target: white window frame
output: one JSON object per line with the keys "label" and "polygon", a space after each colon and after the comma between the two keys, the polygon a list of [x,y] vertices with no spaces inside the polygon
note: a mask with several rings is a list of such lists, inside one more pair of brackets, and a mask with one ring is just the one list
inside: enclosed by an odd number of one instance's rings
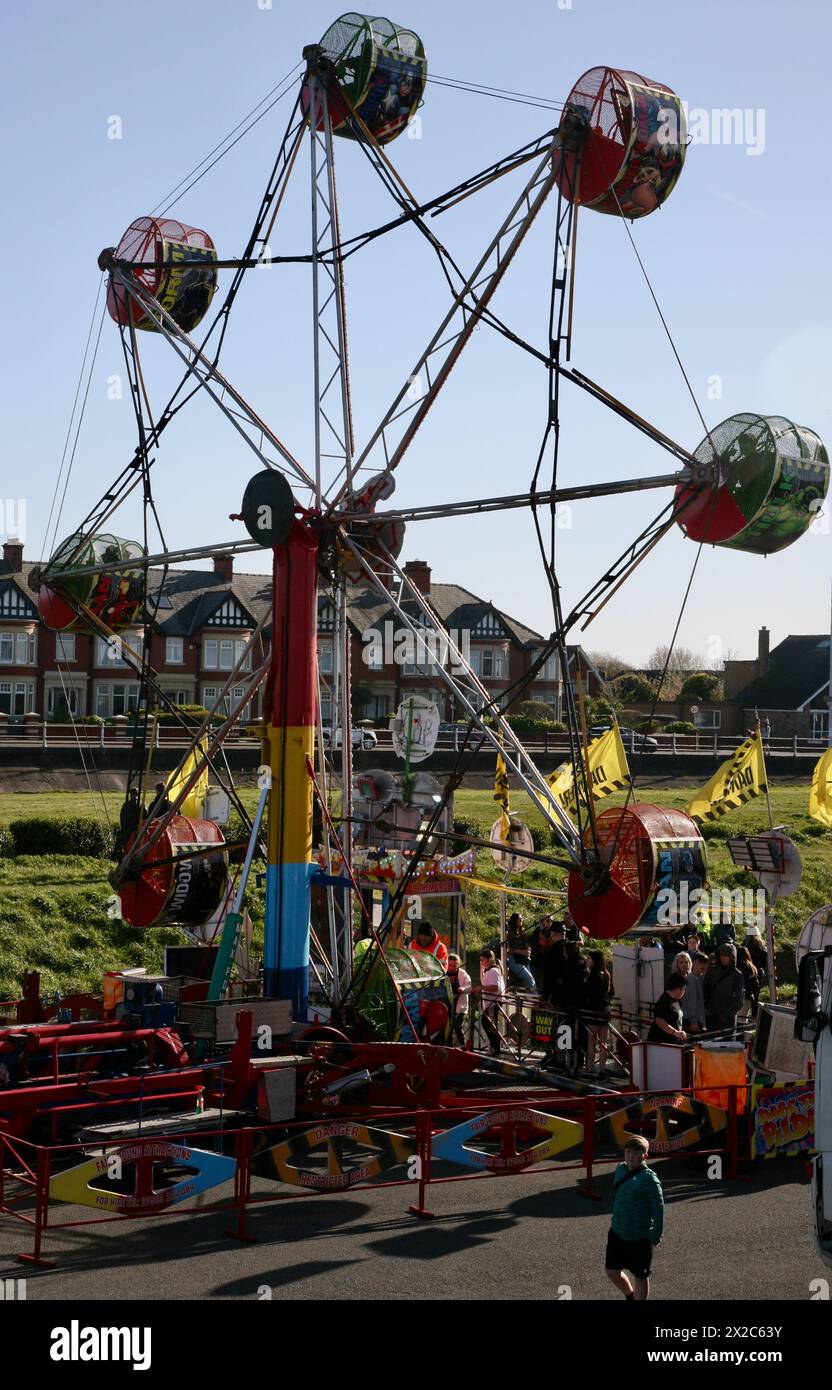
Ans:
{"label": "white window frame", "polygon": [[721,712],[718,708],[713,710],[700,710],[692,717],[692,721],[697,729],[703,731],[712,731],[719,730],[721,726]]}
{"label": "white window frame", "polygon": [[[140,694],[140,687],[138,683],[123,681],[97,682],[95,688],[95,712],[99,717],[112,718],[122,715],[128,715],[132,712],[130,706],[132,699],[134,703],[134,708],[138,709]],[[119,702],[123,699],[125,708],[115,712],[114,707],[116,694],[119,694]],[[101,710],[102,703],[106,705],[106,710]]]}
{"label": "white window frame", "polygon": [[[165,665],[180,665],[184,664],[184,638],[180,637],[166,637],[165,642]],[[174,654],[178,651],[178,655]]]}
{"label": "white window frame", "polygon": [[37,632],[25,630],[0,631],[0,664],[18,666],[36,666],[37,654]]}
{"label": "white window frame", "polygon": [[[212,636],[203,639],[203,650],[202,669],[212,671],[231,671],[241,658],[249,639]],[[241,670],[251,671],[251,649],[246,654]]]}
{"label": "white window frame", "polygon": [[333,668],[333,643],[328,641],[319,644],[318,649],[318,664],[319,672],[324,675],[328,675],[332,674]]}
{"label": "white window frame", "polygon": [[[95,665],[97,669],[113,670],[122,670],[127,668],[128,664],[124,656],[120,654],[122,650],[119,637],[110,637],[96,636],[96,645]],[[118,656],[112,655],[115,651],[119,652]]]}
{"label": "white window frame", "polygon": [[71,664],[77,662],[77,646],[75,633],[58,632],[55,636],[55,656],[58,663]]}

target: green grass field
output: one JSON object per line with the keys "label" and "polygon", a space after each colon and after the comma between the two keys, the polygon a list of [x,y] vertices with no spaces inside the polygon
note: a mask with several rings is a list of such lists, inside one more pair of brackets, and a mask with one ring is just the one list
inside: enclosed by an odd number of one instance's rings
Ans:
{"label": "green grass field", "polygon": [[[107,879],[107,861],[59,856],[35,857],[0,859],[0,999],[17,996],[24,968],[39,968],[47,991],[99,988],[104,970],[139,965],[161,969],[163,944],[182,940],[176,929],[134,930],[107,916],[107,904],[112,892]],[[785,825],[800,849],[804,875],[796,893],[775,906],[779,977],[784,984],[794,979],[793,941],[811,912],[832,900],[832,830],[826,830],[807,815],[808,787],[804,784],[775,786],[771,794],[774,823]],[[724,888],[755,885],[732,864],[725,842],[729,835],[759,831],[768,826],[766,802],[761,798],[707,831],[711,882]],[[0,822],[7,823],[19,816],[92,815],[89,795],[56,792],[0,795]],[[497,933],[499,918],[499,894],[482,888],[471,888],[468,897],[468,942],[473,948]],[[497,814],[491,791],[463,789],[456,794],[455,814],[474,822],[486,835]],[[563,893],[565,874],[562,869],[534,863],[515,880],[517,888],[548,894]],[[507,898],[508,911],[521,910],[528,921],[563,904],[564,897],[536,899],[515,894]],[[658,790],[639,789],[639,798],[684,808],[691,796],[690,789]],[[544,824],[524,793],[512,793],[512,808],[534,826]],[[501,877],[487,850],[478,855],[477,876],[494,881]],[[256,932],[262,923],[262,891],[253,889],[251,907]],[[120,793],[106,793],[108,813],[115,820],[121,800]],[[254,806],[256,788],[244,791],[245,803]],[[614,797],[601,804],[616,804]]]}

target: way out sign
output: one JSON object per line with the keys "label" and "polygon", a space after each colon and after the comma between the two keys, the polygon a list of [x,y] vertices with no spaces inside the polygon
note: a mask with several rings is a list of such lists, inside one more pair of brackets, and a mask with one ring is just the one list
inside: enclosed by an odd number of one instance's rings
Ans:
{"label": "way out sign", "polygon": [[246,486],[243,498],[241,515],[245,526],[252,539],[265,547],[271,548],[283,544],[288,538],[294,518],[295,500],[286,477],[276,470],[266,469],[254,475]]}

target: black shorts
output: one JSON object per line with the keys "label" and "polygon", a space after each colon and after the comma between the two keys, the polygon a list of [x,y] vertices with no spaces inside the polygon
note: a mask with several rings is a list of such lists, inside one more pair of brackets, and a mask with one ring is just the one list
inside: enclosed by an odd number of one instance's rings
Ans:
{"label": "black shorts", "polygon": [[616,1271],[627,1270],[637,1278],[647,1278],[651,1273],[652,1245],[649,1237],[634,1241],[627,1241],[621,1238],[611,1229],[608,1236],[605,1263],[605,1269]]}

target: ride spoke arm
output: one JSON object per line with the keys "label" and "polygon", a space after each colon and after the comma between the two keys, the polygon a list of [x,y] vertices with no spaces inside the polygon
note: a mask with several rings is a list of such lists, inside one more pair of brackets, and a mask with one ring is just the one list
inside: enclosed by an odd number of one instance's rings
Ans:
{"label": "ride spoke arm", "polygon": [[370,584],[389,605],[398,618],[420,643],[426,629],[431,630],[439,636],[455,669],[463,671],[468,688],[458,681],[442,660],[433,662],[435,671],[470,718],[496,750],[502,753],[510,770],[514,772],[533,802],[558,835],[574,865],[578,868],[585,862],[585,849],[577,828],[556,798],[528,752],[501,713],[493,711],[494,727],[485,724],[469,692],[472,687],[485,706],[492,705],[492,698],[451,638],[425,597],[398,565],[391,553],[382,547],[385,563],[401,582],[402,592],[420,608],[423,621],[420,626],[389,590],[352,540],[346,535],[343,541],[358,561]]}
{"label": "ride spoke arm", "polygon": [[159,331],[230,421],[263,464],[272,468],[276,466],[262,451],[235,416],[225,405],[223,395],[227,394],[238,407],[247,422],[269,442],[288,466],[290,471],[315,493],[314,481],[298,461],[266,423],[206,356],[188,334],[180,328],[158,300],[131,275],[113,266],[112,275],[125,289],[131,298],[155,319]]}
{"label": "ride spoke arm", "polygon": [[[392,473],[396,469],[480,320],[541,208],[555,185],[558,170],[553,156],[555,137],[500,228],[467,280],[454,295],[453,303],[363,451],[356,460],[353,472],[363,466],[379,442],[383,448],[385,472]],[[392,428],[396,421],[412,410],[413,416],[397,443]],[[415,381],[420,384],[424,373],[427,391],[415,401],[407,402]],[[347,479],[335,497],[326,499],[334,510],[350,487]]]}

